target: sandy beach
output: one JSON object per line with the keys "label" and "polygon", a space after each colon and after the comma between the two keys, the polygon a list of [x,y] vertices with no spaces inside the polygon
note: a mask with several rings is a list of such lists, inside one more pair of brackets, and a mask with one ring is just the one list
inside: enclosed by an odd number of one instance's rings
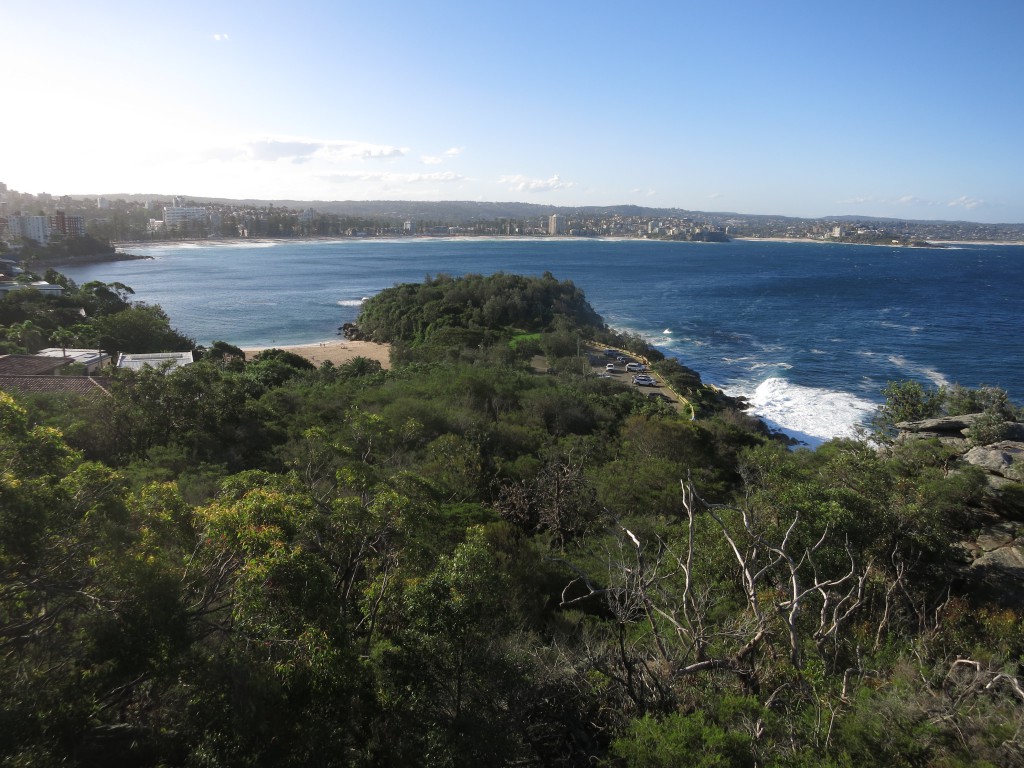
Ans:
{"label": "sandy beach", "polygon": [[325,341],[301,345],[276,345],[264,347],[247,347],[243,348],[248,360],[255,354],[265,349],[276,348],[295,353],[309,360],[318,366],[327,360],[338,366],[356,357],[363,357],[378,361],[384,369],[390,368],[390,345],[364,341],[355,341],[339,339]]}

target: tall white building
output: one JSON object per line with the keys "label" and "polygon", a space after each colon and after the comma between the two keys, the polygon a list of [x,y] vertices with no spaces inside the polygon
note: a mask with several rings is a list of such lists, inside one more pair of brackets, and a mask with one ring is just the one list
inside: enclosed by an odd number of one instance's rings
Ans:
{"label": "tall white building", "polygon": [[200,207],[164,207],[163,212],[163,219],[165,228],[175,228],[190,222],[206,222],[208,219],[208,213],[206,208]]}
{"label": "tall white building", "polygon": [[552,214],[549,218],[549,235],[559,235],[565,233],[566,223],[565,217],[559,214]]}
{"label": "tall white building", "polygon": [[48,243],[50,229],[47,216],[28,216],[16,215],[8,217],[8,230],[11,236],[31,239],[44,246]]}

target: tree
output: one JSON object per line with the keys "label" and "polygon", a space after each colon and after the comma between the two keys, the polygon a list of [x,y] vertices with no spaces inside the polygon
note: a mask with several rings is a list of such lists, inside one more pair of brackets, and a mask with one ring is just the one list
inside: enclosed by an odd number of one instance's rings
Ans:
{"label": "tree", "polygon": [[245,352],[241,348],[223,341],[214,341],[204,354],[204,358],[212,361],[226,368],[239,371],[244,370],[244,364],[246,360]]}
{"label": "tree", "polygon": [[246,376],[266,388],[278,387],[288,380],[305,372],[316,371],[315,365],[305,358],[290,351],[273,348],[262,351],[256,354],[246,366]]}
{"label": "tree", "polygon": [[50,341],[59,345],[62,349],[62,353],[66,356],[66,348],[75,342],[77,335],[74,330],[67,328],[60,328],[50,334]]}
{"label": "tree", "polygon": [[944,389],[928,390],[919,382],[911,380],[890,381],[882,391],[885,400],[873,422],[877,430],[881,433],[891,432],[897,423],[927,419],[940,415],[945,398]]}
{"label": "tree", "polygon": [[195,348],[195,341],[182,335],[171,327],[168,317],[158,305],[138,304],[111,314],[104,314],[95,320],[96,335],[102,348],[114,355],[119,352],[140,353],[147,353],[190,350]]}
{"label": "tree", "polygon": [[19,323],[15,323],[8,326],[6,333],[7,337],[20,343],[23,348],[30,353],[36,351],[42,347],[43,330],[36,323],[30,320],[26,320]]}

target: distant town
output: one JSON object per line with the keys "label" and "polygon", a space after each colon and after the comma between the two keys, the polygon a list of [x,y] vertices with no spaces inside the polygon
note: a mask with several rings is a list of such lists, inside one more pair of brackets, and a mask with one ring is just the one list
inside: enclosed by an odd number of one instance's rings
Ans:
{"label": "distant town", "polygon": [[0,182],[0,253],[38,252],[75,257],[86,255],[114,255],[111,245],[151,241],[256,238],[378,238],[450,236],[481,237],[605,237],[721,241],[737,238],[782,238],[874,244],[925,245],[946,242],[982,241],[1001,243],[1024,242],[1024,224],[986,224],[961,221],[898,220],[848,216],[808,219],[791,217],[622,206],[571,208],[522,203],[379,201],[318,202],[233,200],[135,195],[100,197],[20,193]]}

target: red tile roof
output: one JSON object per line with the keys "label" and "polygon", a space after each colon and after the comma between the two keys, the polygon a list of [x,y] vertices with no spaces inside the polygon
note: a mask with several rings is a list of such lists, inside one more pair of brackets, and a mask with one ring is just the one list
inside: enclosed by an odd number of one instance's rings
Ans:
{"label": "red tile roof", "polygon": [[26,394],[49,393],[64,393],[85,395],[92,394],[109,394],[107,379],[96,377],[82,376],[6,375],[0,374],[0,390]]}
{"label": "red tile roof", "polygon": [[0,357],[0,375],[39,376],[52,376],[56,370],[72,361],[68,359],[60,358],[40,357],[33,355],[8,354]]}

